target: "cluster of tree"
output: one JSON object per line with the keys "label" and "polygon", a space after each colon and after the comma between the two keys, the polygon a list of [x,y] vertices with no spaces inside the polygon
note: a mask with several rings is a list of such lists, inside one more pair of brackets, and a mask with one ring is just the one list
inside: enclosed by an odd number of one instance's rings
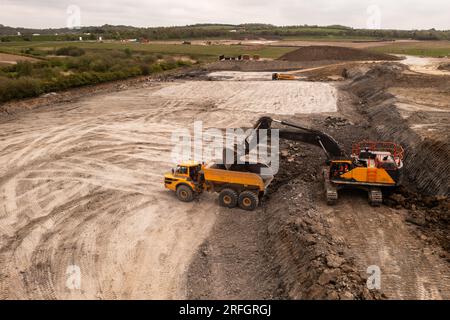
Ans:
{"label": "cluster of tree", "polygon": [[450,40],[450,30],[384,30],[356,29],[338,25],[326,26],[310,26],[306,25],[292,26],[276,26],[268,24],[242,24],[238,25],[222,24],[196,24],[198,25],[163,27],[139,28],[128,26],[118,26],[106,25],[94,27],[85,27],[75,30],[65,28],[59,29],[44,29],[40,30],[8,27],[0,25],[0,41],[30,41],[37,40],[41,41],[58,40],[67,41],[78,40],[80,36],[85,40],[95,40],[101,36],[103,40],[112,39],[116,40],[127,39],[137,39],[160,40],[208,38],[226,38],[237,39],[261,37],[268,38],[299,37],[335,37],[387,39],[446,40]]}
{"label": "cluster of tree", "polygon": [[0,103],[11,100],[37,96],[44,93],[62,90],[74,87],[89,85],[143,75],[148,75],[189,65],[190,63],[182,60],[178,60],[165,56],[142,52],[133,53],[130,49],[120,50],[94,50],[88,51],[73,47],[59,48],[53,53],[67,57],[51,58],[33,63],[25,61],[12,65],[0,67]]}

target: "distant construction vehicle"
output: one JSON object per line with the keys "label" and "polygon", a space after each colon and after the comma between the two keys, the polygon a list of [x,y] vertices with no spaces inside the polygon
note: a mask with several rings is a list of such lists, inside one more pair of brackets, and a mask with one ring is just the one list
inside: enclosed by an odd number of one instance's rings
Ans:
{"label": "distant construction vehicle", "polygon": [[274,73],[272,75],[272,80],[296,80],[299,79],[295,76],[290,74]]}

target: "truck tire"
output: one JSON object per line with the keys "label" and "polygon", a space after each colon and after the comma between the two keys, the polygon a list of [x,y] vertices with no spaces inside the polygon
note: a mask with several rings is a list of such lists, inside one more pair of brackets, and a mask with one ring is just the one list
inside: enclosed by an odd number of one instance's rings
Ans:
{"label": "truck tire", "polygon": [[241,209],[249,211],[252,211],[256,209],[259,203],[259,201],[258,197],[254,192],[248,191],[243,191],[239,196],[238,202]]}
{"label": "truck tire", "polygon": [[223,189],[219,194],[219,202],[220,206],[229,208],[233,208],[237,206],[238,201],[238,197],[237,192],[232,189]]}
{"label": "truck tire", "polygon": [[178,199],[183,202],[192,202],[194,199],[194,193],[191,187],[190,187],[186,185],[181,185],[177,187],[176,194]]}

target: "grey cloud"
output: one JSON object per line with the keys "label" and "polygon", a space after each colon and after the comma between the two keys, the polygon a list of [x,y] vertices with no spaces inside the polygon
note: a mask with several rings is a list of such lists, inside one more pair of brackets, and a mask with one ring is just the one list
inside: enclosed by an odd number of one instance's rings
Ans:
{"label": "grey cloud", "polygon": [[5,25],[31,27],[64,27],[67,16],[66,10],[69,5],[78,5],[81,9],[82,25],[121,24],[139,26],[160,26],[181,25],[199,23],[247,23],[251,22],[270,23],[279,25],[308,24],[326,25],[339,24],[355,27],[365,27],[368,18],[367,9],[369,5],[378,5],[381,13],[381,27],[405,29],[425,28],[450,29],[450,20],[447,15],[450,10],[450,2],[446,0],[409,0],[318,0],[314,1],[298,0],[189,0],[61,0],[0,0],[0,23]]}

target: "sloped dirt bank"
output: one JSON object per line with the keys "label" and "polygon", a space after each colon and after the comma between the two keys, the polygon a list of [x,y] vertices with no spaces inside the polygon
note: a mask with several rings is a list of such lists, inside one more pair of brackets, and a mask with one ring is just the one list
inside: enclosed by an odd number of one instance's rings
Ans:
{"label": "sloped dirt bank", "polygon": [[[320,169],[323,157],[318,149],[301,145],[291,144],[289,153],[282,159],[282,167],[279,175],[273,185],[264,210],[264,216],[266,220],[268,232],[267,244],[272,253],[272,262],[279,267],[279,276],[282,281],[286,296],[291,299],[381,299],[385,297],[379,291],[369,291],[366,284],[367,279],[361,273],[355,264],[354,258],[349,254],[345,243],[334,235],[325,213],[318,205],[321,201],[322,189],[321,184]],[[319,159],[315,165],[311,165],[311,159]]]}
{"label": "sloped dirt bank", "polygon": [[[438,99],[440,92],[447,92],[450,88],[449,79],[436,76],[418,76],[408,74],[402,66],[390,64],[377,66],[364,75],[355,78],[346,88],[360,100],[358,110],[365,116],[382,140],[393,141],[402,145],[405,149],[403,186],[385,198],[385,204],[397,209],[403,208],[407,210],[407,216],[406,221],[419,227],[420,237],[428,243],[440,245],[448,254],[440,254],[447,259],[450,248],[450,202],[449,198],[450,190],[450,131],[445,124],[445,119],[449,116],[450,110],[445,109],[446,95],[441,96],[445,104],[427,105],[416,104],[413,112],[407,113],[397,106],[401,103],[400,98],[388,92],[388,88],[399,87],[403,89],[409,88],[410,92],[409,99],[414,99],[414,91],[424,90],[431,87],[440,89],[433,98]],[[426,126],[422,123],[427,123],[427,130],[413,130],[417,127]],[[429,107],[440,112],[429,112]],[[414,100],[408,101],[408,105],[413,104]]]}
{"label": "sloped dirt bank", "polygon": [[405,185],[427,195],[441,195],[446,196],[450,195],[450,146],[447,138],[450,132],[440,132],[440,139],[431,139],[412,130],[411,125],[401,114],[396,104],[397,100],[395,96],[387,92],[387,88],[402,80],[401,67],[389,65],[382,65],[374,68],[365,75],[356,79],[346,88],[360,99],[359,111],[366,116],[382,139],[399,143],[405,148]]}

